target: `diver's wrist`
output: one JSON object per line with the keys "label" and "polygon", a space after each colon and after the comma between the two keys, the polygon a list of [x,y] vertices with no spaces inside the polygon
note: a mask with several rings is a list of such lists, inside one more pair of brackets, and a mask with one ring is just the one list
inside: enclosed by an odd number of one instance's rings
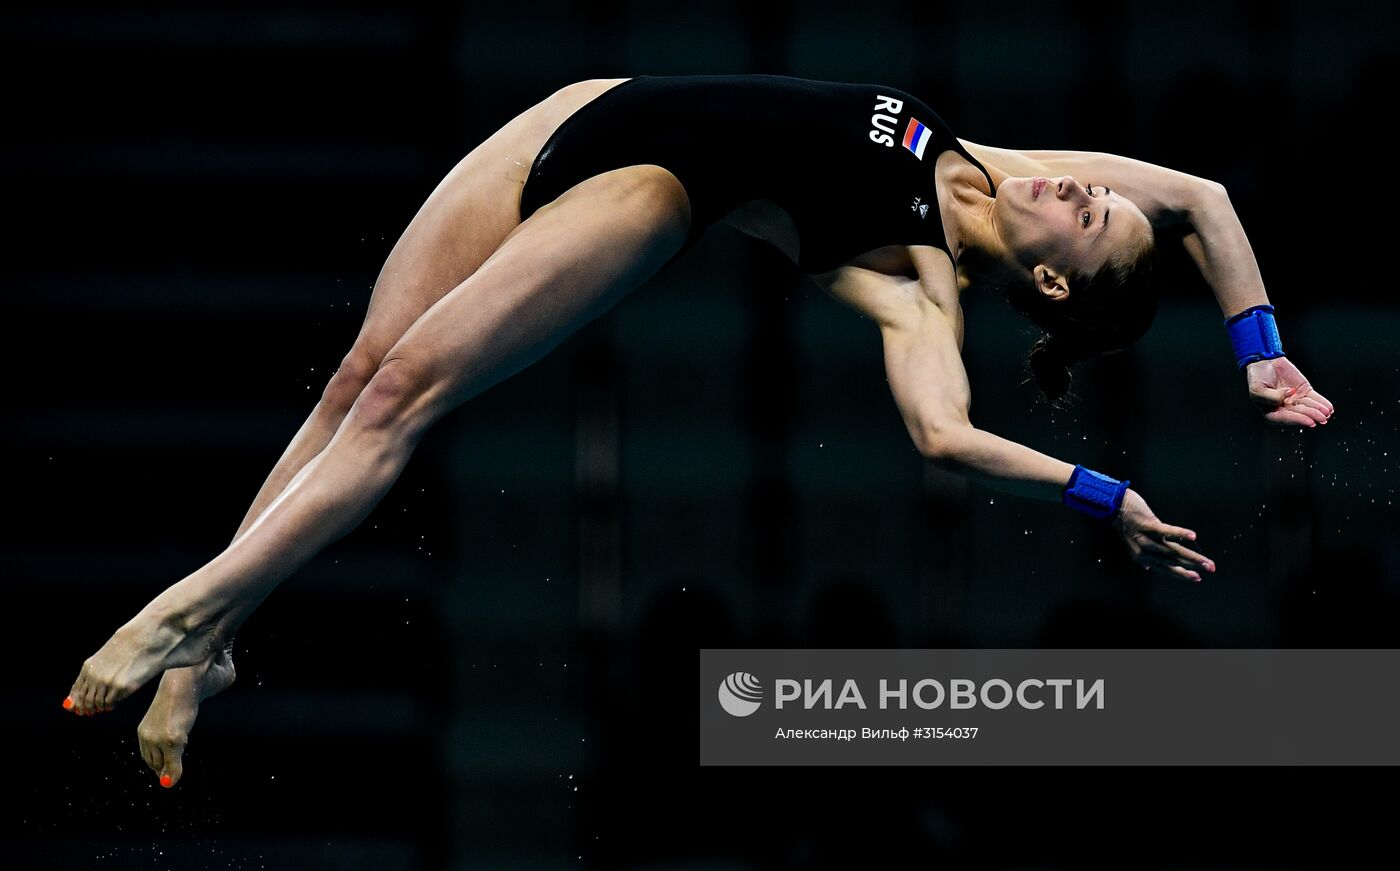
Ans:
{"label": "diver's wrist", "polygon": [[1062,492],[1061,503],[1099,520],[1111,520],[1119,514],[1130,483],[1127,479],[1119,480],[1077,464]]}
{"label": "diver's wrist", "polygon": [[1238,368],[1242,371],[1255,362],[1285,357],[1274,315],[1274,307],[1268,303],[1250,307],[1224,320],[1236,358]]}

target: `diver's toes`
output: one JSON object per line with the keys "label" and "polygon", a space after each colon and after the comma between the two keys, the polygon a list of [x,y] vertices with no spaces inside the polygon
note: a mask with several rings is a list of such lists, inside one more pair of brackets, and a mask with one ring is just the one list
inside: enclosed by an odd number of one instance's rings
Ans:
{"label": "diver's toes", "polygon": [[183,770],[182,763],[183,746],[166,747],[164,755],[164,763],[159,782],[163,788],[171,788],[181,779]]}
{"label": "diver's toes", "polygon": [[93,708],[96,713],[107,712],[113,710],[116,704],[134,692],[132,688],[119,686],[111,683],[104,682],[98,688],[94,696]]}
{"label": "diver's toes", "polygon": [[88,698],[88,683],[83,672],[74,683],[67,698],[71,699],[71,704],[64,705],[73,713],[82,716],[88,708],[87,702]]}
{"label": "diver's toes", "polygon": [[99,706],[99,694],[102,688],[101,682],[97,680],[93,674],[91,663],[85,662],[79,677],[77,691],[74,695],[78,708],[86,715],[94,714]]}

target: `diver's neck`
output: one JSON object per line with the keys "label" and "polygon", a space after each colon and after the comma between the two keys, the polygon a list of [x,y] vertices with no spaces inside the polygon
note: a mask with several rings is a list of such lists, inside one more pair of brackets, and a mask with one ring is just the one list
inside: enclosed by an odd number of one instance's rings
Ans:
{"label": "diver's neck", "polygon": [[1009,265],[1012,261],[994,216],[995,199],[987,194],[964,173],[949,180],[947,187],[950,203],[946,233],[956,266],[959,297],[970,287],[986,284],[1000,284],[1011,280],[1015,271]]}

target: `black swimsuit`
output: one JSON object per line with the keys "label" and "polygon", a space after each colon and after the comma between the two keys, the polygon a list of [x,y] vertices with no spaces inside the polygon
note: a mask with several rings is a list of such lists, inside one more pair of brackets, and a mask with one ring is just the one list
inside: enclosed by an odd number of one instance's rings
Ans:
{"label": "black swimsuit", "polygon": [[521,220],[584,179],[617,168],[639,164],[661,165],[679,178],[691,201],[692,221],[689,236],[676,256],[691,248],[707,228],[744,203],[766,198],[791,215],[800,235],[799,267],[810,274],[828,271],[865,252],[888,245],[931,245],[948,250],[936,197],[934,167],[938,154],[952,148],[984,172],[995,195],[991,177],[930,108],[904,91],[882,85],[833,83],[773,75],[719,75],[715,76],[638,76],[609,89],[574,113],[551,135],[534,161],[520,199]]}

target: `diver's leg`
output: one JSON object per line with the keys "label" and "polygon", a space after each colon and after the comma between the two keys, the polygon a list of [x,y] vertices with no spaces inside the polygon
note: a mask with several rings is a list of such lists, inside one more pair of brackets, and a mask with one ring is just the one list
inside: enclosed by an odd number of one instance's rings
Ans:
{"label": "diver's leg", "polygon": [[[463,158],[433,191],[397,241],[378,274],[360,333],[324,388],[320,398],[263,483],[231,540],[236,542],[330,440],[390,349],[425,311],[479,268],[520,222],[517,203],[524,180],[522,154],[532,159],[547,134],[541,123],[565,111],[584,96],[562,94],[519,116]],[[183,776],[183,754],[201,702],[231,687],[237,676],[232,654],[233,637],[256,603],[245,603],[223,618],[214,635],[227,640],[202,662],[165,670],[137,733],[141,754],[165,787],[173,787]]]}
{"label": "diver's leg", "polygon": [[[519,223],[517,203],[523,178],[509,152],[538,147],[541,131],[523,126],[524,114],[465,156],[433,191],[392,248],[376,280],[364,322],[353,345],[329,379],[319,399],[263,483],[232,539],[238,540],[301,469],[326,446],[388,351],[427,308],[476,270]],[[201,663],[166,670],[137,732],[141,753],[165,786],[174,786],[183,774],[182,756],[202,701],[232,686],[236,674],[231,651],[233,636],[251,608],[228,614],[216,634],[229,640]]]}
{"label": "diver's leg", "polygon": [[[528,168],[544,142],[563,119],[620,80],[593,80],[566,86],[509,122],[459,162],[436,188],[399,239],[379,273],[359,336],[323,391],[320,399],[261,487],[232,539],[236,541],[280,494],[290,480],[327,444],[387,351],[430,305],[476,270],[520,222],[517,205]],[[256,603],[248,603],[223,619],[216,634],[228,640],[202,663],[166,670],[137,732],[142,756],[159,776],[163,786],[174,786],[183,774],[183,753],[202,701],[230,687],[236,679],[231,640]]]}
{"label": "diver's leg", "polygon": [[396,479],[425,430],[449,410],[534,361],[650,276],[682,246],[689,224],[689,203],[676,177],[658,166],[636,166],[617,170],[583,181],[520,225],[476,272],[427,310],[394,345],[326,447],[304,467],[244,534],[213,560],[160,594],[85,662],[71,694],[76,710],[102,710],[130,694],[161,670],[203,661],[220,642],[217,629],[222,619],[265,598],[278,583],[364,518]]}

